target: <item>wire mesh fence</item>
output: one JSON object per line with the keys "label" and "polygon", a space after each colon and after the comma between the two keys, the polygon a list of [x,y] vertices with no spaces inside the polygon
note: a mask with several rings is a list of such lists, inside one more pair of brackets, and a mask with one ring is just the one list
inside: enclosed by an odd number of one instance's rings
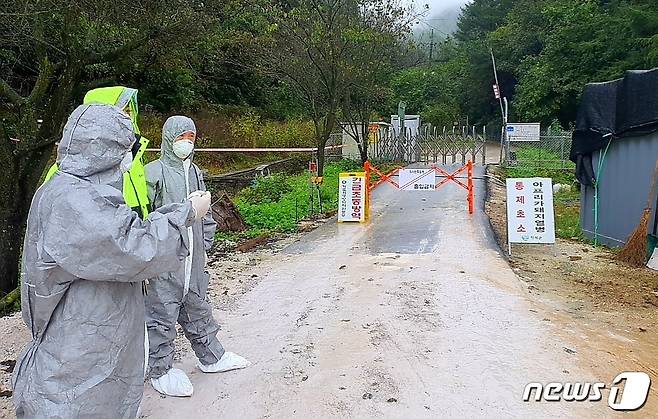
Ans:
{"label": "wire mesh fence", "polygon": [[341,132],[332,132],[327,142],[326,147],[330,147],[325,152],[325,159],[328,161],[334,161],[339,160],[343,158],[343,151],[341,147],[343,142],[342,136]]}
{"label": "wire mesh fence", "polygon": [[538,141],[515,141],[509,143],[509,149],[506,153],[505,162],[507,166],[520,167],[526,167],[530,169],[573,169],[576,165],[569,160],[569,156],[571,147],[572,136],[572,132],[550,132],[541,134]]}

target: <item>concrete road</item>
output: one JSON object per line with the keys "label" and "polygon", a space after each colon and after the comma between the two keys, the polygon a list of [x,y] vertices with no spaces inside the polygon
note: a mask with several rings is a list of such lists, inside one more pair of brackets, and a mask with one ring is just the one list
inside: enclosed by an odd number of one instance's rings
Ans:
{"label": "concrete road", "polygon": [[[465,190],[452,185],[430,192],[402,192],[384,183],[373,193],[372,220],[366,225],[328,223],[284,250],[278,257],[253,269],[263,279],[240,300],[236,309],[215,312],[223,327],[219,337],[227,348],[248,357],[254,364],[246,370],[205,376],[194,367],[195,357],[189,352],[178,366],[188,373],[196,389],[189,399],[162,398],[147,385],[143,409],[145,418],[335,418],[608,417],[614,412],[603,402],[522,402],[525,384],[533,382],[609,380],[612,376],[597,377],[592,365],[599,361],[585,349],[571,350],[579,339],[587,339],[580,329],[567,334],[557,318],[546,321],[544,308],[527,298],[528,292],[496,249],[486,216],[481,212],[484,195],[483,181],[477,180],[477,214],[468,216]],[[483,176],[481,167],[475,176]]]}

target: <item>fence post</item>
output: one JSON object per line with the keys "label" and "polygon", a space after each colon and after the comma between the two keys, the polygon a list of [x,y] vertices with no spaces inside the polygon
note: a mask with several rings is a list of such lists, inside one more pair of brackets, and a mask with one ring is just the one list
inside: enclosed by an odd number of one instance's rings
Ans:
{"label": "fence post", "polygon": [[486,164],[486,152],[487,144],[486,129],[486,125],[483,126],[482,139],[482,165],[485,166]]}
{"label": "fence post", "polygon": [[474,214],[474,195],[473,172],[473,163],[470,159],[467,164],[468,190],[468,206],[469,214]]}
{"label": "fence post", "polygon": [[471,159],[474,161],[476,161],[477,140],[476,127],[474,124],[472,127],[472,140]]}
{"label": "fence post", "polygon": [[467,142],[468,132],[468,127],[466,127],[462,126],[461,133],[461,141],[462,163],[460,164],[465,165],[466,163],[466,155],[468,152],[467,148],[468,146]]}

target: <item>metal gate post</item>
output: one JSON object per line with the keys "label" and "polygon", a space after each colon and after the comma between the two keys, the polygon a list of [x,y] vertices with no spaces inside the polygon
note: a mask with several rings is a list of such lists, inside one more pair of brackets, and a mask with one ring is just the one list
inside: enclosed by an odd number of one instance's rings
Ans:
{"label": "metal gate post", "polygon": [[469,214],[474,214],[474,196],[473,173],[473,163],[470,159],[467,164],[467,174],[468,196],[467,201],[468,199],[468,204]]}
{"label": "metal gate post", "polygon": [[486,151],[487,145],[486,128],[486,124],[483,128],[482,137],[482,165],[485,166],[486,164]]}

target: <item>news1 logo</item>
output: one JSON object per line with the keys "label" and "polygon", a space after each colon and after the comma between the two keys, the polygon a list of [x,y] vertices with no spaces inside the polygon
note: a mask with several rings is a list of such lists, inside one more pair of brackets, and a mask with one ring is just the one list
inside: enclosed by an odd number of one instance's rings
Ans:
{"label": "news1 logo", "polygon": [[[523,396],[523,402],[530,402],[534,389],[534,401],[543,401],[555,402],[559,401],[576,402],[588,401],[593,402],[600,401],[603,397],[602,390],[606,388],[606,384],[601,382],[591,383],[564,383],[554,382],[543,385],[537,382],[533,382],[526,385]],[[621,372],[612,381],[608,398],[608,406],[612,409],[618,411],[634,411],[640,409],[646,402],[650,388],[651,382],[649,375],[643,372]]]}

